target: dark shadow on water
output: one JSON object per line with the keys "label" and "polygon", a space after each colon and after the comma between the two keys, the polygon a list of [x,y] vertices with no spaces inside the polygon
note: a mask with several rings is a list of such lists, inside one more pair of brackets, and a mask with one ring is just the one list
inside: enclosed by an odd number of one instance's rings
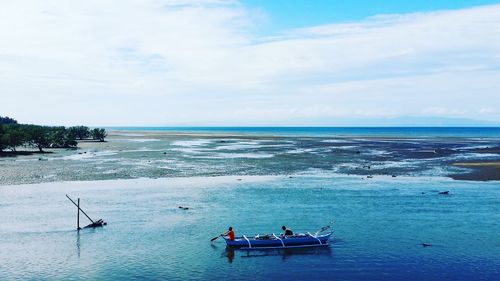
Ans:
{"label": "dark shadow on water", "polygon": [[19,232],[19,235],[28,236],[32,235],[35,236],[49,234],[58,234],[71,233],[75,231],[76,230],[51,230],[47,231],[33,231]]}
{"label": "dark shadow on water", "polygon": [[[76,249],[78,258],[80,258],[81,248],[81,236],[86,237],[84,236],[88,234],[92,235],[100,231],[104,228],[100,227],[95,227],[93,228],[82,228],[79,230],[71,230],[76,232]],[[82,240],[85,241],[85,240],[86,239]]]}
{"label": "dark shadow on water", "polygon": [[280,257],[284,261],[294,256],[314,255],[319,256],[332,256],[332,250],[329,244],[328,246],[318,247],[295,248],[275,249],[244,250],[232,247],[226,247],[224,252],[221,254],[227,257],[229,263],[232,263],[235,257],[237,256],[241,258],[248,258],[271,257]]}
{"label": "dark shadow on water", "polygon": [[81,247],[80,240],[80,232],[81,231],[77,230],[76,239],[76,243],[77,255],[79,259],[80,257],[80,245]]}

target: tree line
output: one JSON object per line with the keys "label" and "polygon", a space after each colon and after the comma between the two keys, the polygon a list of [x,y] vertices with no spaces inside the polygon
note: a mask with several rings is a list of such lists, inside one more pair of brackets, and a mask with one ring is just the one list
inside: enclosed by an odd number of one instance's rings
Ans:
{"label": "tree line", "polygon": [[77,140],[91,139],[103,142],[107,134],[105,129],[99,128],[91,129],[85,126],[76,126],[67,128],[63,126],[45,126],[26,124],[20,124],[13,118],[0,116],[0,153],[7,148],[16,153],[16,148],[21,146],[38,148],[40,152],[43,152],[43,148],[74,148],[78,145]]}

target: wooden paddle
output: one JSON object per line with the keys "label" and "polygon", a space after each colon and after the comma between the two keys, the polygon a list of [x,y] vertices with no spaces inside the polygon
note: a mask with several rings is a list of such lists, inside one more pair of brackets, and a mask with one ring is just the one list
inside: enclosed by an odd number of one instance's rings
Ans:
{"label": "wooden paddle", "polygon": [[216,240],[217,239],[221,236],[223,235],[221,234],[219,235],[215,237],[214,237],[210,240],[211,242]]}

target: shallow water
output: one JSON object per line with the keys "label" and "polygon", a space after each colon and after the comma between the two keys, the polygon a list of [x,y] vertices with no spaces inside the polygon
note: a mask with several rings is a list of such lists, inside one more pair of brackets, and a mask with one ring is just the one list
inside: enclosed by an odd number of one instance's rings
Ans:
{"label": "shallow water", "polygon": [[[187,280],[234,278],[260,280],[279,279],[376,280],[500,280],[500,187],[497,182],[484,183],[457,181],[439,177],[377,177],[369,181],[352,176],[324,175],[320,176],[206,177],[117,180],[85,182],[59,182],[28,185],[0,186],[0,279],[67,280],[93,279],[106,280],[152,279]],[[335,218],[334,235],[329,248],[282,251],[227,251],[223,241],[209,242],[210,238],[225,230],[230,225],[234,227],[237,235],[276,232],[283,223],[297,231],[314,231]],[[102,218],[110,223],[104,228],[75,231],[76,208],[64,197],[65,193],[82,199],[81,205],[92,218]],[[450,196],[437,195],[442,190],[450,190]],[[179,205],[191,207],[186,211],[178,209]],[[431,243],[431,247],[422,247],[421,242]]]}

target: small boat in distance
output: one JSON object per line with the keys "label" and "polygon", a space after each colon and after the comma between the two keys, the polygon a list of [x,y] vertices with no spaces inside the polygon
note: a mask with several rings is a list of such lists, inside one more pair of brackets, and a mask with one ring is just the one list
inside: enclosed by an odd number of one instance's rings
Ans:
{"label": "small boat in distance", "polygon": [[226,242],[227,246],[233,247],[245,250],[258,249],[266,249],[287,248],[310,247],[327,246],[329,239],[333,232],[319,235],[313,235],[308,232],[306,233],[301,233],[289,236],[278,235],[274,234],[267,234],[263,235],[259,234],[253,237],[248,237],[244,235],[240,237],[236,237],[233,241],[226,238],[228,237],[223,237]]}

